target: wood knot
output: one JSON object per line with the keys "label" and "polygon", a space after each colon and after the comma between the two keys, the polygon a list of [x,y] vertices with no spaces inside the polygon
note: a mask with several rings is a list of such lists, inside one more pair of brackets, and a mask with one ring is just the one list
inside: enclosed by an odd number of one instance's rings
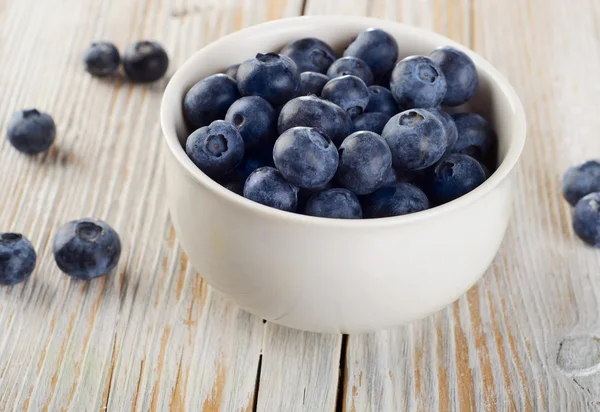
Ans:
{"label": "wood knot", "polygon": [[571,336],[566,338],[560,343],[556,361],[558,366],[563,373],[568,376],[584,376],[591,375],[600,371],[600,337],[593,335],[581,335],[579,336]]}

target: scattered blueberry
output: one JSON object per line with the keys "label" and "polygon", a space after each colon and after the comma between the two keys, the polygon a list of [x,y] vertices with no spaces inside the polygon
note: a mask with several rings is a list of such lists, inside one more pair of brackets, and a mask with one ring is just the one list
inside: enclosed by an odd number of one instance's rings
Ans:
{"label": "scattered blueberry", "polygon": [[363,212],[365,217],[370,218],[380,218],[404,215],[428,209],[429,207],[429,200],[423,191],[417,187],[409,183],[400,182],[392,186],[386,186],[367,196],[363,203]]}
{"label": "scattered blueberry", "polygon": [[569,168],[563,176],[562,187],[563,194],[566,200],[573,206],[583,197],[594,192],[600,192],[600,161],[596,160],[591,160],[582,164]]}
{"label": "scattered blueberry", "polygon": [[297,198],[298,188],[287,181],[277,169],[270,167],[263,167],[254,171],[248,178],[244,186],[243,193],[244,197],[267,206],[290,212],[295,212],[297,205]]}
{"label": "scattered blueberry", "polygon": [[454,152],[468,155],[480,161],[484,159],[494,144],[495,136],[487,121],[480,115],[472,113],[460,113],[452,115],[454,121],[457,129],[458,137],[457,141],[451,151]]}
{"label": "scattered blueberry", "polygon": [[374,133],[381,134],[390,117],[389,115],[383,113],[373,112],[367,112],[353,119],[354,127],[355,131],[369,131]]}
{"label": "scattered blueberry", "polygon": [[188,138],[186,142],[186,152],[192,161],[205,173],[210,176],[221,176],[233,170],[242,160],[245,152],[244,143],[242,138],[236,127],[227,122],[220,120],[216,120],[208,126],[201,127],[192,133]]}
{"label": "scattered blueberry", "polygon": [[400,61],[395,67],[392,73],[390,87],[394,97],[400,106],[408,108],[428,108],[438,106],[442,101],[446,92],[447,86],[446,80],[443,73],[437,64],[427,57],[423,56],[411,56]]}
{"label": "scattered blueberry", "polygon": [[240,64],[237,73],[238,86],[240,93],[244,96],[256,95],[262,97],[273,105],[278,105],[283,104],[295,96],[299,90],[300,82],[300,75],[297,67],[293,60],[286,56],[275,53],[259,54],[255,58],[247,60]]}
{"label": "scattered blueberry", "polygon": [[486,179],[485,172],[480,163],[476,160],[469,156],[461,154],[450,154],[445,156],[429,171],[427,187],[429,196],[436,204],[443,204],[458,198],[468,193],[483,183]]}
{"label": "scattered blueberry", "polygon": [[425,109],[411,109],[398,114],[390,119],[382,132],[382,136],[390,147],[394,167],[404,170],[417,170],[426,168],[432,165],[440,159],[446,151],[448,142],[443,124],[434,114]]}
{"label": "scattered blueberry", "polygon": [[341,188],[335,188],[322,191],[314,195],[309,199],[305,208],[305,214],[312,216],[327,218],[346,219],[362,219],[362,209],[360,203],[355,194],[348,190]]}
{"label": "scattered blueberry", "polygon": [[347,75],[353,75],[358,77],[365,82],[367,86],[373,84],[374,76],[367,63],[360,59],[355,57],[343,57],[333,62],[327,71],[327,75],[331,78]]}
{"label": "scattered blueberry", "polygon": [[380,29],[370,28],[361,32],[344,51],[344,56],[350,56],[359,58],[367,63],[375,76],[382,75],[392,70],[398,57],[398,46],[396,40],[386,32]]}
{"label": "scattered blueberry", "polygon": [[274,109],[267,101],[260,97],[256,96],[247,96],[241,98],[233,103],[229,108],[224,119],[234,125],[242,137],[246,148],[252,147],[269,140],[274,140],[277,127],[277,120]]}
{"label": "scattered blueberry", "polygon": [[573,211],[573,228],[578,237],[582,239],[586,243],[597,248],[600,247],[600,192],[595,192],[589,194],[578,200]]}
{"label": "scattered blueberry", "polygon": [[305,38],[291,42],[282,49],[280,53],[292,59],[298,67],[299,72],[312,72],[325,73],[336,58],[335,53],[329,45],[318,39],[314,38]]}
{"label": "scattered blueberry", "polygon": [[442,123],[446,132],[448,143],[448,150],[452,150],[456,143],[458,139],[458,133],[456,125],[451,115],[444,111],[438,108],[429,108],[428,110],[434,114]]}
{"label": "scattered blueberry", "polygon": [[22,110],[14,114],[9,120],[7,128],[7,138],[12,145],[20,152],[31,155],[46,151],[50,148],[55,139],[56,133],[56,127],[52,118],[49,114],[41,112],[35,109],[30,109],[26,110]]}
{"label": "scattered blueberry", "polygon": [[442,102],[445,106],[457,106],[465,103],[474,95],[477,90],[479,82],[476,68],[471,58],[461,51],[451,47],[446,46],[437,49],[430,53],[431,60],[437,64],[443,73],[447,84],[447,90]]}
{"label": "scattered blueberry", "polygon": [[109,42],[93,42],[84,53],[83,58],[86,71],[94,76],[100,77],[107,76],[117,71],[121,61],[120,54],[116,46]]}
{"label": "scattered blueberry", "polygon": [[280,134],[293,127],[301,126],[317,128],[324,133],[338,146],[353,130],[353,124],[351,119],[347,113],[341,108],[335,104],[319,98],[315,96],[304,96],[290,100],[282,109],[278,121],[278,130]]}
{"label": "scattered blueberry", "polygon": [[237,73],[239,66],[239,64],[235,64],[230,66],[226,69],[225,74],[233,79],[236,79]]}
{"label": "scattered blueberry", "polygon": [[381,86],[373,85],[375,86],[369,86],[369,102],[366,108],[365,112],[377,112],[384,113],[391,117],[400,112],[400,110],[390,90]]}
{"label": "scattered blueberry", "polygon": [[327,75],[321,73],[313,72],[302,72],[300,76],[300,88],[298,94],[300,96],[304,96],[313,95],[320,96],[323,88],[330,79]]}
{"label": "scattered blueberry", "polygon": [[277,168],[288,181],[301,188],[318,188],[328,183],[334,176],[338,167],[339,158],[335,145],[324,133],[317,129],[308,127],[295,127],[284,131],[276,141],[273,152],[273,159]]}
{"label": "scattered blueberry", "polygon": [[184,99],[183,108],[184,114],[189,123],[196,128],[205,126],[216,120],[220,120],[224,118],[229,108],[240,96],[236,82],[230,77],[224,74],[215,74],[204,79],[195,84],[187,93]]}
{"label": "scattered blueberry", "polygon": [[134,82],[140,82],[142,83],[155,81],[163,77],[167,71],[169,64],[169,59],[167,54],[163,47],[158,42],[152,41],[138,41],[129,46],[125,51],[123,58],[123,65],[126,73],[130,80]]}
{"label": "scattered blueberry", "polygon": [[87,280],[107,274],[117,265],[121,252],[121,244],[118,234],[106,223],[100,220],[88,219],[82,219],[69,222],[60,227],[54,239],[53,247],[54,257],[59,268],[69,276],[79,279]]}
{"label": "scattered blueberry", "polygon": [[0,236],[0,285],[12,285],[23,281],[29,277],[35,268],[37,256],[31,242],[20,234],[14,233],[2,233]]}
{"label": "scattered blueberry", "polygon": [[331,79],[324,87],[321,94],[322,98],[330,101],[336,104],[346,111],[352,119],[353,118],[363,113],[369,102],[369,90],[365,83],[358,77],[351,75],[345,75]]}
{"label": "scattered blueberry", "polygon": [[390,171],[392,162],[392,156],[389,148],[385,141],[382,137],[375,133],[367,131],[359,131],[350,135],[344,140],[339,149],[339,166],[336,177],[341,186],[352,191],[358,195],[365,195],[373,192],[383,186]]}

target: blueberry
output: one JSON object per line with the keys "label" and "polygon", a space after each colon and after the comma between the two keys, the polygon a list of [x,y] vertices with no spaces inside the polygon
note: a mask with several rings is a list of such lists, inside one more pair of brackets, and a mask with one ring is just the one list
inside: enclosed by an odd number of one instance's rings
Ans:
{"label": "blueberry", "polygon": [[438,106],[442,101],[446,92],[447,84],[444,75],[439,66],[426,56],[411,56],[400,61],[395,67],[392,73],[390,87],[394,97],[399,105],[406,108],[426,108]]}
{"label": "blueberry", "polygon": [[186,152],[192,161],[206,174],[213,177],[223,175],[231,171],[242,161],[245,150],[243,140],[236,127],[225,121],[217,120],[209,125],[198,129],[189,136],[186,142]]}
{"label": "blueberry", "polygon": [[317,188],[326,184],[333,178],[338,167],[339,159],[335,145],[324,133],[317,129],[308,127],[294,127],[281,134],[275,144],[273,151],[273,157],[276,167],[286,179],[295,185],[302,188]]}
{"label": "blueberry", "polygon": [[60,227],[54,239],[53,247],[54,257],[59,268],[68,275],[74,278],[87,280],[107,274],[117,265],[121,252],[121,244],[118,234],[106,223],[100,220],[90,219],[81,219],[69,222]]}
{"label": "blueberry", "polygon": [[309,199],[305,209],[305,214],[312,216],[327,218],[346,219],[362,219],[362,209],[360,203],[355,194],[348,190],[341,188],[335,188],[322,191],[314,195]]}
{"label": "blueberry", "polygon": [[391,78],[391,74],[392,76],[393,69],[392,69],[387,72],[383,74],[376,77],[374,81],[375,84],[384,87],[388,89],[390,88]]}
{"label": "blueberry", "polygon": [[397,114],[400,110],[390,90],[381,86],[373,85],[375,86],[369,86],[369,102],[366,108],[365,112],[377,112],[384,113],[391,117]]}
{"label": "blueberry", "polygon": [[[233,174],[237,180],[244,182],[253,171],[259,168],[264,167],[269,165],[261,159],[256,157],[245,157],[239,165],[235,169]],[[271,151],[272,154],[272,148]]]}
{"label": "blueberry", "polygon": [[311,197],[320,192],[326,190],[332,189],[336,187],[334,184],[334,180],[332,180],[321,187],[310,189],[303,188],[299,188],[298,195],[298,200],[297,213],[304,213],[306,205]]}
{"label": "blueberry", "polygon": [[37,256],[31,242],[20,234],[14,233],[2,233],[0,236],[0,285],[12,285],[23,281],[29,277],[35,268]]}
{"label": "blueberry", "polygon": [[323,88],[330,78],[324,74],[315,72],[302,72],[300,76],[300,88],[298,94],[299,96],[303,96],[312,95],[320,96]]}
{"label": "blueberry", "polygon": [[487,121],[480,115],[472,113],[460,113],[452,115],[454,121],[457,129],[458,137],[457,141],[451,151],[457,153],[466,154],[480,161],[485,158],[495,142],[495,136]]}
{"label": "blueberry", "polygon": [[443,124],[434,114],[424,109],[411,109],[398,114],[390,119],[382,132],[382,136],[390,147],[394,167],[404,170],[417,170],[426,168],[432,165],[442,157],[447,148],[447,138]]}
{"label": "blueberry", "polygon": [[357,131],[368,131],[376,133],[381,134],[385,126],[391,117],[386,114],[374,112],[367,112],[353,119],[354,125],[354,129]]}
{"label": "blueberry", "polygon": [[358,195],[365,195],[373,192],[383,186],[387,176],[390,172],[392,161],[392,156],[388,146],[382,137],[375,133],[367,131],[360,131],[352,134],[345,139],[339,149],[340,158],[339,161],[339,166],[336,177],[341,186],[352,191]]}
{"label": "blueberry", "polygon": [[100,77],[107,76],[117,71],[121,62],[120,54],[116,46],[109,42],[93,42],[84,53],[83,58],[86,71],[94,76]]}
{"label": "blueberry", "polygon": [[277,169],[270,167],[263,167],[254,171],[248,178],[245,183],[243,191],[243,196],[258,203],[285,211],[296,212],[298,188],[287,181]]}
{"label": "blueberry", "polygon": [[12,145],[20,152],[31,155],[46,151],[50,148],[55,139],[56,133],[56,127],[52,118],[49,114],[41,112],[35,109],[30,109],[26,110],[22,110],[14,114],[9,120],[7,128],[7,138]]}
{"label": "blueberry", "polygon": [[336,58],[335,53],[329,45],[318,39],[314,38],[304,38],[292,42],[285,46],[280,53],[292,59],[298,67],[299,72],[312,72],[325,73]]}
{"label": "blueberry", "polygon": [[273,105],[278,105],[283,104],[295,96],[299,90],[300,82],[300,75],[296,65],[289,57],[275,53],[259,54],[255,58],[248,60],[240,64],[237,74],[238,87],[241,94],[244,96],[254,95],[262,97]]}
{"label": "blueberry", "polygon": [[477,90],[479,83],[477,71],[472,59],[463,52],[451,47],[446,46],[437,49],[430,53],[429,58],[439,66],[444,75],[447,85],[447,90],[442,102],[445,106],[457,106],[465,103],[474,95]]}
{"label": "blueberry", "polygon": [[315,96],[304,96],[293,99],[282,108],[278,121],[278,130],[280,134],[293,127],[301,126],[317,128],[324,133],[337,145],[341,144],[344,138],[348,136],[353,130],[352,120],[344,110],[335,104],[319,98]]}
{"label": "blueberry", "polygon": [[224,74],[215,74],[204,79],[195,84],[187,93],[184,99],[183,108],[184,114],[188,122],[196,128],[208,125],[215,120],[223,120],[229,108],[240,96],[236,82],[230,77]]}
{"label": "blueberry", "polygon": [[353,75],[358,77],[365,82],[367,86],[373,84],[374,76],[367,63],[360,59],[355,57],[343,57],[333,62],[327,71],[327,75],[331,78],[347,75]]}
{"label": "blueberry", "polygon": [[277,120],[274,109],[267,101],[260,97],[256,96],[246,96],[234,102],[228,110],[225,119],[236,127],[243,139],[246,148],[252,147],[257,145],[264,141],[272,140],[276,133],[277,125]]}
{"label": "blueberry", "polygon": [[123,65],[126,73],[130,80],[134,82],[138,82],[142,83],[155,81],[163,77],[167,71],[169,64],[169,59],[167,54],[163,47],[158,42],[152,41],[138,41],[129,46],[125,51],[123,58]]}
{"label": "blueberry", "polygon": [[235,79],[237,75],[238,67],[239,69],[239,64],[235,64],[230,66],[225,70],[225,74],[233,79]]}
{"label": "blueberry", "polygon": [[469,156],[461,154],[450,154],[443,157],[429,172],[427,178],[427,189],[431,199],[438,204],[443,204],[458,198],[468,193],[483,183],[486,179],[485,172],[480,163],[476,160]]}
{"label": "blueberry", "polygon": [[357,36],[344,51],[344,56],[350,56],[359,58],[367,63],[375,76],[382,75],[393,69],[398,57],[398,46],[396,40],[386,32],[380,29],[370,28],[360,32]]}
{"label": "blueberry", "polygon": [[322,98],[330,101],[338,105],[343,109],[353,118],[363,113],[369,102],[369,90],[365,83],[358,77],[351,75],[345,75],[331,79],[324,87],[321,94]]}
{"label": "blueberry", "polygon": [[438,108],[429,108],[427,110],[433,113],[442,123],[446,132],[448,143],[448,150],[452,150],[458,139],[458,133],[456,125],[451,115],[444,111]]}
{"label": "blueberry", "polygon": [[428,209],[429,207],[429,200],[423,191],[417,187],[409,183],[400,182],[392,186],[383,187],[366,197],[363,204],[363,212],[365,217],[372,218],[380,218],[404,215]]}
{"label": "blueberry", "polygon": [[591,160],[582,164],[569,168],[564,174],[562,182],[562,191],[565,198],[571,205],[575,205],[581,198],[593,192],[600,192],[600,161],[596,160]]}
{"label": "blueberry", "polygon": [[597,248],[600,247],[600,192],[595,192],[587,195],[580,199],[576,204],[573,211],[573,228],[578,237],[582,239],[586,243]]}
{"label": "blueberry", "polygon": [[[405,180],[401,180],[399,175],[394,168],[390,167],[388,170],[387,174],[385,175],[382,187],[391,186]],[[406,181],[409,182],[410,184],[410,181]]]}

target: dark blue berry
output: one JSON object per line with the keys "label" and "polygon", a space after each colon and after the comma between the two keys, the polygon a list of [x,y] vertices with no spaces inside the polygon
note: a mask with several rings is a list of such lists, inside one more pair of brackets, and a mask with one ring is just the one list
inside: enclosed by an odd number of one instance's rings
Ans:
{"label": "dark blue berry", "polygon": [[392,163],[392,159],[390,150],[388,146],[381,136],[372,132],[366,131],[359,131],[350,135],[344,140],[339,149],[339,166],[336,177],[341,186],[352,191],[358,195],[365,195],[373,192],[383,186],[390,171]]}
{"label": "dark blue berry", "polygon": [[321,94],[322,98],[330,101],[336,104],[346,111],[352,119],[353,118],[363,113],[369,102],[369,90],[365,83],[358,77],[350,75],[344,75],[330,80],[324,87]]}
{"label": "dark blue berry", "polygon": [[100,220],[88,219],[82,219],[69,222],[60,227],[54,239],[53,247],[54,257],[59,268],[69,276],[79,279],[87,280],[107,274],[117,265],[121,252],[121,244],[118,234],[106,223]]}
{"label": "dark blue berry", "polygon": [[494,144],[495,140],[495,134],[486,120],[480,115],[472,113],[460,113],[452,115],[454,121],[457,129],[458,139],[451,151],[457,153],[466,154],[480,161],[484,159]]}
{"label": "dark blue berry", "polygon": [[277,169],[270,167],[263,167],[254,171],[248,178],[245,183],[243,193],[244,197],[267,206],[290,212],[295,212],[297,207],[297,200],[298,188],[287,181]]}
{"label": "dark blue berry", "polygon": [[426,168],[432,165],[442,157],[447,148],[447,138],[443,123],[432,113],[424,109],[411,109],[398,114],[390,119],[382,132],[382,136],[390,147],[394,167],[404,170],[417,170]]}
{"label": "dark blue berry", "polygon": [[299,90],[300,82],[300,75],[296,65],[289,57],[275,53],[268,53],[266,54],[257,54],[256,58],[250,59],[240,64],[237,73],[238,86],[240,93],[244,96],[256,95],[263,98],[273,105],[278,105],[283,104],[295,96]]}
{"label": "dark blue berry", "polygon": [[355,131],[368,131],[376,133],[381,134],[390,117],[389,115],[383,113],[371,112],[367,112],[353,119],[354,127]]}
{"label": "dark blue berry", "polygon": [[381,86],[374,85],[369,87],[369,102],[366,108],[365,112],[378,112],[387,114],[390,117],[395,115],[400,112],[400,110],[390,90]]}
{"label": "dark blue berry", "polygon": [[390,88],[391,78],[391,74],[392,76],[393,69],[392,69],[387,72],[386,73],[376,77],[374,83],[377,85],[384,87],[388,89]]}
{"label": "dark blue berry", "polygon": [[436,63],[443,73],[447,83],[447,90],[442,102],[445,106],[457,106],[465,103],[476,93],[479,83],[477,70],[471,58],[461,51],[451,47],[445,46],[437,49],[430,53],[431,60]]}
{"label": "dark blue berry", "polygon": [[118,70],[121,60],[119,51],[114,44],[102,41],[104,42],[93,42],[84,53],[83,58],[86,71],[94,76],[101,77],[110,75]]}
{"label": "dark blue berry", "polygon": [[205,78],[194,85],[187,93],[184,99],[183,108],[184,114],[188,122],[196,128],[208,125],[216,120],[223,120],[230,106],[241,97],[239,93],[236,81],[224,74],[216,74]]}
{"label": "dark blue berry", "polygon": [[230,66],[226,69],[225,74],[233,79],[236,79],[237,73],[239,66],[239,64],[235,64]]}
{"label": "dark blue berry", "polygon": [[338,166],[339,160],[336,148],[332,141],[318,129],[307,127],[294,127],[283,132],[276,141],[273,151],[274,164],[284,177],[293,184],[302,188],[318,188],[328,183],[334,176]]}
{"label": "dark blue berry", "polygon": [[225,121],[217,120],[209,125],[198,129],[189,136],[186,143],[186,152],[192,161],[206,174],[213,177],[217,177],[225,174],[231,171],[242,161],[245,150],[243,140],[236,127]]}
{"label": "dark blue berry", "polygon": [[428,110],[434,114],[442,123],[445,129],[448,142],[448,148],[447,150],[451,151],[455,145],[458,139],[458,133],[456,125],[451,115],[444,111],[438,108],[429,108]]}
{"label": "dark blue berry", "polygon": [[562,189],[564,197],[571,205],[575,205],[582,197],[594,192],[600,192],[600,161],[595,160],[591,160],[582,164],[569,168],[564,174],[562,182]]}
{"label": "dark blue berry", "polygon": [[[253,171],[257,169],[263,167],[270,165],[262,159],[257,157],[245,157],[239,165],[235,169],[233,174],[236,180],[241,180],[243,183]],[[272,157],[272,148],[269,155]]]}
{"label": "dark blue berry", "polygon": [[313,72],[302,72],[300,76],[300,88],[298,94],[300,96],[304,96],[313,95],[320,96],[323,88],[330,79],[327,75],[321,73]]}
{"label": "dark blue berry", "polygon": [[280,53],[292,59],[298,67],[299,72],[312,72],[325,73],[336,58],[335,53],[329,45],[318,39],[314,38],[305,38],[291,42],[282,49]]}
{"label": "dark blue berry", "polygon": [[311,197],[316,194],[322,191],[331,189],[335,187],[333,179],[331,181],[324,185],[318,188],[310,189],[303,188],[299,188],[298,195],[298,200],[297,213],[304,213],[306,204]]}
{"label": "dark blue berry", "polygon": [[600,247],[600,192],[595,192],[587,195],[580,199],[576,204],[573,211],[573,227],[576,235],[586,243],[597,248]]}
{"label": "dark blue berry", "polygon": [[427,187],[428,193],[433,202],[439,204],[443,204],[458,198],[470,192],[483,183],[486,179],[485,172],[480,163],[476,160],[469,156],[461,154],[450,154],[445,156],[428,172],[427,181]]}
{"label": "dark blue berry", "polygon": [[35,268],[37,256],[31,242],[20,234],[14,233],[2,233],[0,236],[0,285],[12,285],[23,281],[29,277]]}
{"label": "dark blue berry", "polygon": [[374,76],[367,63],[360,59],[355,57],[343,57],[333,62],[327,71],[327,75],[331,78],[347,75],[353,75],[358,77],[365,82],[367,86],[373,84]]}
{"label": "dark blue berry", "polygon": [[362,219],[362,209],[359,201],[354,193],[342,188],[335,188],[322,191],[314,195],[309,199],[305,208],[305,214],[312,216],[327,218],[346,219]]}
{"label": "dark blue berry", "polygon": [[363,212],[365,217],[370,218],[380,218],[404,215],[428,209],[429,207],[429,200],[423,191],[417,187],[409,183],[401,182],[390,186],[383,187],[365,198],[363,204]]}
{"label": "dark blue berry", "polygon": [[382,75],[393,69],[398,57],[398,46],[396,40],[386,32],[380,29],[370,28],[359,33],[357,37],[349,45],[344,52],[344,56],[350,56],[359,58],[367,63],[375,76]]}
{"label": "dark blue berry", "polygon": [[338,146],[353,130],[353,124],[351,119],[347,113],[341,108],[335,104],[319,98],[315,96],[303,96],[291,100],[281,110],[278,121],[278,130],[280,134],[293,127],[301,126],[317,128],[324,133]]}
{"label": "dark blue berry", "polygon": [[26,110],[22,110],[14,114],[9,120],[7,128],[7,138],[12,145],[20,152],[31,155],[46,151],[50,148],[55,139],[56,133],[56,127],[52,118],[49,114],[41,112],[35,109],[30,109]]}
{"label": "dark blue berry", "polygon": [[392,73],[390,87],[394,97],[399,105],[406,108],[428,108],[438,106],[442,101],[446,92],[447,87],[446,80],[443,73],[437,64],[427,57],[423,56],[411,56],[400,61],[395,67]]}
{"label": "dark blue berry", "polygon": [[167,54],[163,47],[158,42],[152,41],[138,41],[129,46],[125,51],[123,58],[123,67],[129,79],[134,82],[138,82],[142,83],[155,81],[163,77],[167,71],[169,64],[169,59]]}
{"label": "dark blue berry", "polygon": [[277,131],[277,119],[273,108],[267,101],[260,97],[256,96],[247,96],[235,101],[228,110],[225,119],[237,128],[244,141],[245,147],[249,148],[274,139]]}

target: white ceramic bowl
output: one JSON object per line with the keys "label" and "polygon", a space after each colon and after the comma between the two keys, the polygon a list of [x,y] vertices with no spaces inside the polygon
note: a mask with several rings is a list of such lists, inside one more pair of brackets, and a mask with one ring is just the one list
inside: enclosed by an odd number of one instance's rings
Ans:
{"label": "white ceramic bowl", "polygon": [[[163,98],[161,120],[164,134],[168,198],[171,217],[179,239],[193,266],[209,284],[246,310],[272,322],[309,331],[351,333],[389,327],[421,318],[448,305],[469,289],[488,268],[501,244],[510,217],[513,187],[512,173],[524,146],[526,127],[523,108],[513,88],[492,65],[470,50],[438,34],[389,21],[359,17],[322,16],[292,18],[264,23],[226,36],[200,50],[181,67],[169,83]],[[492,124],[499,138],[499,168],[484,184],[465,196],[442,206],[407,216],[354,221],[317,218],[284,212],[252,202],[225,189],[202,173],[187,156],[183,148],[187,133],[182,111],[182,101],[186,92],[199,80],[262,52],[277,51],[290,41],[306,37],[318,37],[341,51],[358,32],[369,27],[378,27],[393,35],[399,44],[401,57],[416,54],[427,54],[440,45],[450,45],[465,51],[474,61],[481,78],[477,95],[468,103],[468,109],[484,115]]]}

